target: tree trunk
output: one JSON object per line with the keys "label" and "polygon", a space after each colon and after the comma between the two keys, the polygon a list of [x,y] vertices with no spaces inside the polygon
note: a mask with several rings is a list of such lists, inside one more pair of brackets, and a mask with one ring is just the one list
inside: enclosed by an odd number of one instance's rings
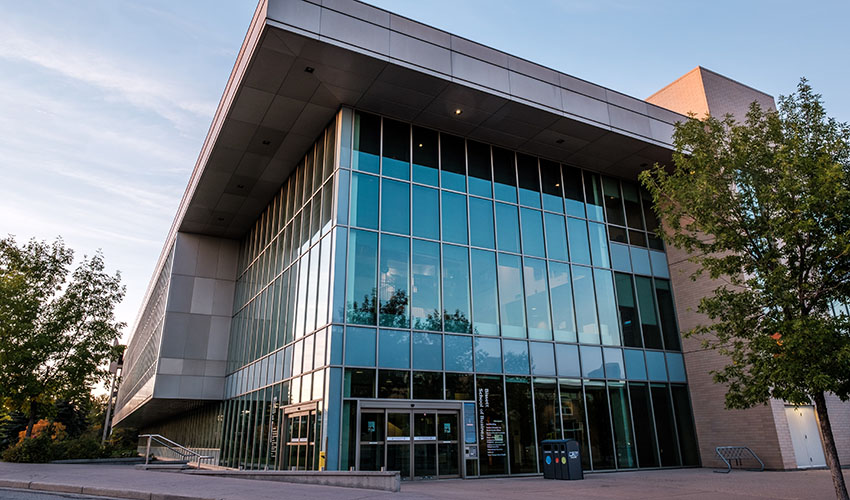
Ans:
{"label": "tree trunk", "polygon": [[825,396],[822,392],[814,395],[815,408],[817,413],[821,432],[825,447],[825,456],[827,464],[830,470],[836,494],[837,500],[850,500],[839,461],[837,450],[834,440],[825,400]]}
{"label": "tree trunk", "polygon": [[25,439],[31,438],[35,421],[35,416],[34,405],[31,404],[29,414],[28,421],[25,434]]}

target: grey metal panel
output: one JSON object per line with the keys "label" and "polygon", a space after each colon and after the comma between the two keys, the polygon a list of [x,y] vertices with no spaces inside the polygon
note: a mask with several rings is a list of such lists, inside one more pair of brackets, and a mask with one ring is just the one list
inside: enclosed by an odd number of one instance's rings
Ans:
{"label": "grey metal panel", "polygon": [[484,87],[506,93],[510,93],[510,84],[508,71],[506,68],[489,63],[457,52],[452,52],[452,69],[453,77],[462,79],[479,87]]}
{"label": "grey metal panel", "polygon": [[267,3],[267,17],[307,31],[318,33],[320,28],[321,6],[312,3],[300,1],[295,2],[291,1],[271,1]]}
{"label": "grey metal panel", "polygon": [[554,110],[561,110],[562,106],[561,89],[557,86],[547,82],[518,73],[514,71],[509,71],[510,90],[512,95],[521,98],[545,105]]}
{"label": "grey metal panel", "polygon": [[608,109],[608,105],[603,101],[566,89],[561,90],[563,105],[563,110],[567,113],[578,116],[582,116],[594,121],[605,124],[610,124]]}
{"label": "grey metal panel", "polygon": [[451,49],[451,35],[448,33],[412,20],[390,13],[390,29],[397,32],[401,32],[424,41],[432,43],[448,49]]}
{"label": "grey metal panel", "polygon": [[398,59],[439,72],[446,74],[451,74],[452,70],[452,60],[451,51],[443,47],[408,36],[391,30],[390,35],[390,49],[389,53],[390,57]]}
{"label": "grey metal panel", "polygon": [[[380,26],[334,11],[325,9],[322,13],[319,34],[349,44],[381,54],[389,54],[389,30]],[[390,21],[387,16],[387,26]]]}
{"label": "grey metal panel", "polygon": [[645,115],[640,114],[618,106],[610,105],[608,107],[611,126],[646,137],[651,137],[649,118]]}
{"label": "grey metal panel", "polygon": [[248,87],[243,87],[230,111],[230,118],[252,124],[259,125],[262,118],[275,96],[273,93],[260,90]]}

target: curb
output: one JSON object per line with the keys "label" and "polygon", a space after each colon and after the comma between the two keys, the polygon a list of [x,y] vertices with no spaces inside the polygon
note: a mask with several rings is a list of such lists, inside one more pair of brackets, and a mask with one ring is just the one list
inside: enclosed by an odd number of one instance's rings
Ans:
{"label": "curb", "polygon": [[177,495],[165,493],[157,493],[140,491],[122,490],[108,488],[72,485],[53,483],[20,481],[14,480],[0,479],[0,488],[6,488],[49,492],[68,493],[118,498],[130,500],[217,500],[210,497],[204,497]]}

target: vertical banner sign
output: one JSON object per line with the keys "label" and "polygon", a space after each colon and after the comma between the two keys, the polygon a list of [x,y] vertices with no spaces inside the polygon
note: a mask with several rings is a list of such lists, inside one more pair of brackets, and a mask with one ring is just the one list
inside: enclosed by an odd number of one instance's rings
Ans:
{"label": "vertical banner sign", "polygon": [[463,413],[464,423],[464,440],[466,444],[475,444],[477,440],[476,431],[476,424],[475,403],[464,403],[464,409]]}
{"label": "vertical banner sign", "polygon": [[479,417],[479,431],[484,445],[481,453],[486,455],[489,459],[497,457],[506,457],[506,435],[504,421],[501,408],[491,408],[490,403],[490,388],[479,388],[478,393]]}
{"label": "vertical banner sign", "polygon": [[272,405],[272,410],[270,414],[269,437],[270,442],[269,447],[270,462],[276,463],[278,448],[278,444],[279,424],[278,420],[279,408],[277,398],[274,398]]}

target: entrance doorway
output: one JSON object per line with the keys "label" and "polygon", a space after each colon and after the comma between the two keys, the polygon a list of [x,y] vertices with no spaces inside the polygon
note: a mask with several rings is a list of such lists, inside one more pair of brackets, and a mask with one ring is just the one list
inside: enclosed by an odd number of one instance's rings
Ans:
{"label": "entrance doorway", "polygon": [[796,460],[798,468],[825,467],[826,463],[819,431],[813,407],[809,406],[789,406],[785,406],[785,412],[788,422]]}
{"label": "entrance doorway", "polygon": [[282,470],[315,470],[317,458],[316,452],[317,418],[317,409],[315,403],[306,408],[302,405],[283,409],[284,415],[284,452],[282,456]]}
{"label": "entrance doorway", "polygon": [[450,409],[417,409],[413,410],[364,408],[359,413],[358,470],[380,470],[383,466],[388,470],[399,470],[402,479],[415,479],[460,477],[460,448],[459,411]]}

